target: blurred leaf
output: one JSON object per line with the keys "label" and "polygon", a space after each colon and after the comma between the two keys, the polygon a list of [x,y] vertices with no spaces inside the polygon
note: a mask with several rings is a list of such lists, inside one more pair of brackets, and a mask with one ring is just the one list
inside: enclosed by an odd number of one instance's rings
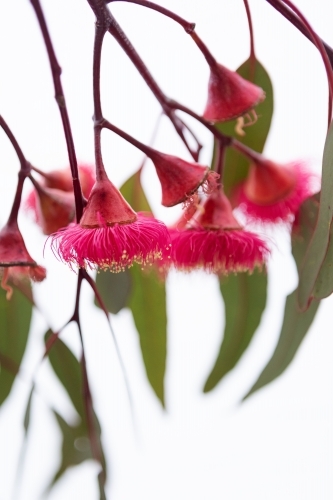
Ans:
{"label": "blurred leaf", "polygon": [[[49,359],[53,369],[58,378],[67,392],[76,410],[84,422],[85,420],[85,416],[83,400],[82,372],[80,363],[68,347],[58,338],[48,353],[48,359]],[[45,344],[52,334],[50,330],[45,335]]]}
{"label": "blurred leaf", "polygon": [[34,393],[34,386],[33,386],[30,392],[26,408],[24,419],[24,425],[25,433],[27,434],[29,428],[30,422],[31,410],[33,391]]}
{"label": "blurred leaf", "polygon": [[[245,395],[244,400],[257,390],[268,384],[282,374],[289,365],[293,359],[311,325],[319,306],[319,302],[313,302],[310,306],[307,311],[303,312],[298,309],[297,296],[298,291],[296,288],[286,299],[285,309],[283,322],[278,342],[274,352],[270,360],[249,392]],[[315,195],[304,202],[301,207],[297,220],[295,221],[292,236],[292,252],[299,272],[308,245],[313,234],[318,212],[319,204],[319,196]]]}
{"label": "blurred leaf", "polygon": [[219,353],[214,366],[204,386],[204,392],[208,392],[214,388],[218,383],[237,363],[248,346],[260,322],[262,314],[266,305],[267,273],[256,270],[251,275],[246,273],[235,274],[220,280],[220,287],[225,305],[225,326],[223,338]]}
{"label": "blurred leaf", "polygon": [[[166,353],[167,333],[166,326],[167,322],[166,305],[166,297],[165,286],[158,274],[153,268],[142,271],[139,266],[135,265],[129,269],[129,273],[132,285],[130,294],[127,301],[127,306],[131,309],[136,327],[139,334],[141,351],[148,379],[152,387],[164,407],[164,378],[166,362]],[[141,168],[122,186],[121,191],[126,199],[136,211],[141,211],[152,212],[145,195],[140,182]]]}
{"label": "blurred leaf", "polygon": [[142,188],[140,177],[141,177],[141,169],[140,169],[124,183],[120,190],[122,194],[131,206],[136,212],[152,212],[144,192]]}
{"label": "blurred leaf", "polygon": [[81,424],[77,426],[71,426],[54,410],[54,414],[57,420],[62,436],[62,457],[60,466],[51,484],[52,485],[56,482],[69,467],[77,465],[88,459],[93,459],[90,443],[87,433],[86,427],[81,421]]}
{"label": "blurred leaf", "polygon": [[151,385],[164,407],[164,378],[166,362],[167,323],[166,306],[166,297],[165,286],[155,270],[142,271],[139,266],[135,265],[130,270],[133,283],[132,292],[129,299],[128,306],[131,309],[136,327],[139,334],[141,349],[147,375]]}
{"label": "blurred leaf", "polygon": [[[235,137],[241,142],[258,152],[262,152],[269,132],[273,111],[273,88],[268,74],[260,62],[256,60],[253,70],[250,59],[248,59],[238,68],[237,72],[246,79],[251,81],[262,88],[266,93],[266,99],[255,108],[258,118],[257,122],[251,126],[244,128],[245,136],[241,137],[235,133],[236,119],[227,123],[222,123],[217,125],[218,129],[225,134]],[[223,181],[226,194],[229,195],[235,186],[241,182],[247,175],[249,164],[249,160],[239,153],[231,148],[227,148],[225,168]]]}
{"label": "blurred leaf", "polygon": [[[103,301],[108,311],[113,314],[116,314],[125,307],[131,288],[131,278],[129,270],[127,269],[119,273],[112,273],[108,271],[99,271],[96,278],[96,285]],[[94,302],[97,307],[99,307],[98,301],[95,298]]]}
{"label": "blurred leaf", "polygon": [[[315,283],[317,279],[327,251],[329,242],[330,228],[333,215],[333,121],[329,129],[325,144],[323,156],[322,177],[322,187],[320,199],[320,204],[317,223],[303,262],[300,276],[298,296],[299,306],[301,310],[305,310],[309,305],[313,296]],[[318,296],[322,296],[327,288],[327,284],[326,280],[322,281],[323,273],[317,286],[317,292]],[[324,266],[327,267],[328,260]],[[322,272],[325,273],[325,267]]]}
{"label": "blurred leaf", "polygon": [[[54,411],[55,416],[59,425],[62,435],[63,440],[62,445],[62,457],[60,466],[49,488],[56,482],[69,467],[77,465],[81,463],[85,460],[93,458],[90,441],[89,428],[87,422],[84,398],[82,372],[81,364],[67,346],[58,338],[57,338],[49,352],[48,356],[55,373],[65,388],[73,404],[82,419],[79,424],[75,426],[69,425],[58,413]],[[100,451],[101,457],[102,476],[105,484],[106,472],[106,464],[100,436],[101,436],[101,430],[99,421],[92,407],[91,409],[94,421],[94,427],[98,440],[96,444]],[[52,334],[53,333],[49,331],[45,335],[45,345]],[[101,489],[102,482],[99,485]]]}
{"label": "blurred leaf", "polygon": [[13,288],[13,294],[11,300],[7,300],[5,291],[0,288],[0,406],[9,395],[24,354],[27,342],[32,314],[32,304],[17,288]]}

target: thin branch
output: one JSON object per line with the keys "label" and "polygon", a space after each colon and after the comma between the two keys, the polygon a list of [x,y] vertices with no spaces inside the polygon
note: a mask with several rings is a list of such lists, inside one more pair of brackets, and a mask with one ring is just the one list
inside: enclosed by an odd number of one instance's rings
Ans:
{"label": "thin branch", "polygon": [[36,14],[40,27],[48,55],[55,91],[55,98],[60,112],[65,136],[72,175],[76,210],[76,217],[78,222],[80,220],[83,212],[83,197],[78,172],[78,168],[77,161],[72,133],[63,90],[61,82],[61,68],[57,60],[51,39],[42,8],[40,4],[39,0],[30,0]]}
{"label": "thin branch", "polygon": [[169,105],[169,100],[157,83],[141,58],[116,20],[107,7],[103,0],[87,0],[96,16],[98,23],[105,26],[109,26],[108,31],[116,40],[133,63],[160,104],[165,114],[171,121],[177,133],[180,137],[193,158],[197,161],[200,149],[199,143],[196,150],[192,150],[185,137],[184,132],[186,126],[175,114]]}
{"label": "thin branch", "polygon": [[82,274],[85,279],[92,289],[99,304],[106,317],[112,337],[123,376],[128,397],[130,405],[131,412],[133,424],[135,423],[134,412],[134,407],[133,400],[128,379],[124,362],[123,361],[118,343],[110,319],[109,313],[100,294],[94,281],[87,272],[86,270],[82,269]]}
{"label": "thin branch", "polygon": [[106,0],[105,4],[106,3],[113,3],[117,1],[124,1],[129,3],[133,3],[139,5],[156,11],[166,16],[173,20],[182,26],[187,33],[191,33],[195,28],[195,24],[187,21],[173,12],[161,6],[150,1],[144,0]]}
{"label": "thin branch", "polygon": [[[305,37],[313,43],[314,43],[307,28],[304,25],[295,13],[288,7],[276,0],[265,0],[273,7],[298,29]],[[333,69],[333,50],[325,41],[321,40],[323,44],[330,61],[331,65]]]}
{"label": "thin branch", "polygon": [[88,433],[93,457],[101,466],[103,470],[103,477],[105,481],[104,459],[99,437],[96,428],[92,397],[88,377],[84,345],[80,320],[79,310],[82,282],[84,278],[82,270],[79,270],[77,288],[75,306],[73,315],[70,321],[74,321],[77,324],[82,348],[81,363],[83,382],[83,396],[85,408],[85,412],[87,421]]}
{"label": "thin branch", "polygon": [[0,114],[0,125],[6,134],[10,141],[18,157],[20,163],[20,167],[21,171],[27,171],[28,174],[30,170],[30,165],[27,161],[15,137],[10,128],[2,116]]}

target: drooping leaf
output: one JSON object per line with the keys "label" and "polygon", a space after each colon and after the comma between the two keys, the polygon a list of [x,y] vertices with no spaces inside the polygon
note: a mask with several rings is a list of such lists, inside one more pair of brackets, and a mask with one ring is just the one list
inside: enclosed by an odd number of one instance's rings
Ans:
{"label": "drooping leaf", "polygon": [[[296,288],[286,299],[285,309],[282,327],[277,345],[270,360],[251,389],[244,398],[245,399],[259,389],[268,384],[282,374],[292,361],[312,323],[320,303],[315,300],[306,311],[300,311],[298,307],[297,297],[298,291]],[[313,234],[319,207],[319,196],[315,195],[304,202],[300,209],[299,215],[294,225],[292,236],[292,250],[296,265],[299,273],[308,244]]]}
{"label": "drooping leaf", "polygon": [[134,321],[139,335],[142,354],[146,370],[147,376],[152,387],[163,405],[164,405],[164,378],[166,362],[167,318],[166,313],[166,300],[165,287],[158,276],[155,270],[142,271],[139,266],[133,266],[130,270],[133,282],[132,292],[129,299],[128,305],[132,312]]}
{"label": "drooping leaf", "polygon": [[[81,418],[79,425],[70,425],[56,412],[54,412],[56,418],[62,434],[62,456],[60,466],[49,487],[50,489],[69,467],[77,465],[81,463],[85,460],[93,458],[89,431],[90,427],[87,420],[87,414],[85,408],[86,404],[84,398],[88,396],[84,392],[84,388],[81,363],[77,359],[68,347],[57,337],[48,354],[53,370],[66,390],[74,406]],[[88,410],[92,414],[93,422],[93,431],[97,439],[95,445],[99,450],[103,482],[99,481],[99,487],[105,484],[106,476],[106,464],[101,439],[101,428],[97,417],[92,407]],[[45,335],[45,344],[52,334],[49,330]]]}
{"label": "drooping leaf", "polygon": [[86,427],[82,422],[76,426],[71,426],[54,410],[54,414],[58,423],[62,436],[62,444],[61,463],[57,472],[52,480],[51,487],[58,480],[69,467],[78,465],[84,461],[93,458],[91,451],[91,448]]}
{"label": "drooping leaf", "polygon": [[[329,129],[324,148],[322,170],[322,187],[320,199],[320,204],[317,222],[313,236],[310,242],[303,261],[298,290],[298,302],[301,310],[305,310],[309,305],[314,294],[314,287],[324,261],[328,248],[331,223],[333,215],[333,121]],[[320,280],[317,285],[317,296],[323,296],[325,288],[327,288],[326,280],[322,281],[322,275]],[[323,272],[325,274],[325,267],[328,262],[327,260]]]}
{"label": "drooping leaf", "polygon": [[[127,306],[131,309],[140,340],[140,345],[143,359],[148,379],[157,396],[164,406],[164,378],[166,362],[167,323],[165,286],[154,269],[146,270],[141,270],[139,266],[135,265],[129,269],[132,287],[127,302]],[[125,183],[121,189],[122,194],[136,211],[141,211],[152,212],[145,195],[140,182],[141,169]]]}
{"label": "drooping leaf", "polygon": [[314,298],[319,300],[329,296],[333,293],[333,225],[331,222],[329,237],[329,242],[325,257],[321,267],[314,287],[313,294]]}
{"label": "drooping leaf", "polygon": [[[266,99],[255,108],[258,118],[256,123],[243,129],[246,135],[242,136],[236,134],[235,130],[236,120],[225,123],[218,124],[217,126],[220,131],[230,136],[236,137],[241,142],[258,152],[262,152],[269,132],[273,111],[273,90],[270,78],[266,70],[259,61],[248,59],[238,68],[237,72],[243,77],[261,87],[266,92]],[[239,153],[229,147],[226,154],[224,176],[223,181],[226,194],[230,195],[234,187],[246,178],[249,165],[249,160]]]}
{"label": "drooping leaf", "polygon": [[141,185],[141,167],[137,172],[130,177],[123,185],[121,188],[121,193],[136,212],[152,212],[152,211]]}
{"label": "drooping leaf", "polygon": [[[127,269],[119,273],[113,273],[106,271],[101,271],[97,274],[96,281],[96,285],[103,301],[108,311],[113,314],[117,314],[122,309],[126,306],[132,285],[130,271]],[[94,302],[97,307],[99,307],[98,301],[95,298]]]}
{"label": "drooping leaf", "polygon": [[228,372],[233,369],[248,346],[258,326],[266,304],[267,276],[266,272],[255,270],[252,274],[242,273],[225,278],[220,280],[220,287],[225,305],[225,325],[223,338],[219,353],[214,366],[204,386],[204,392],[208,392],[213,389]]}
{"label": "drooping leaf", "polygon": [[[83,421],[85,421],[84,405],[83,400],[83,396],[82,373],[80,363],[69,348],[58,338],[48,353],[48,357],[55,373],[67,392],[76,410]],[[45,333],[45,344],[52,334],[50,330]]]}
{"label": "drooping leaf", "polygon": [[0,405],[4,402],[10,393],[13,384],[21,363],[25,350],[28,338],[32,313],[32,304],[17,288],[13,288],[13,294],[10,300],[6,300],[6,292],[0,288]]}

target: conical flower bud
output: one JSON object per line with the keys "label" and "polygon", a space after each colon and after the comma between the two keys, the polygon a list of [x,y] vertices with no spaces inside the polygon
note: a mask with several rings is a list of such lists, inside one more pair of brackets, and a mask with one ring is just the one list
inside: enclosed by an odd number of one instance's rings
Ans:
{"label": "conical flower bud", "polygon": [[235,72],[231,71],[220,64],[211,65],[210,77],[208,87],[208,98],[205,110],[202,116],[207,120],[213,122],[221,122],[235,119],[245,114],[265,99],[265,93],[261,88],[243,78]]}
{"label": "conical flower bud", "polygon": [[269,160],[265,160],[258,163],[254,163],[250,166],[249,175],[239,190],[239,200],[241,207],[251,219],[258,220],[265,222],[274,222],[283,221],[290,222],[293,218],[301,203],[315,191],[311,185],[313,176],[306,170],[302,164],[298,163],[286,165],[279,165]]}
{"label": "conical flower bud", "polygon": [[49,235],[61,228],[68,226],[68,224],[74,220],[75,214],[75,205],[73,193],[51,188],[41,188],[37,188],[36,216],[38,223],[42,228],[44,234]]}
{"label": "conical flower bud", "polygon": [[[45,186],[50,188],[57,189],[65,191],[73,191],[73,185],[71,172],[69,166],[68,168],[51,171],[46,173],[38,171],[43,177]],[[79,175],[82,191],[85,197],[88,197],[93,186],[95,181],[95,178],[93,170],[90,166],[86,165],[79,165],[78,168]]]}
{"label": "conical flower bud", "polygon": [[13,290],[8,283],[8,280],[17,285],[20,280],[32,279],[35,281],[42,281],[46,276],[46,270],[42,266],[38,266],[27,251],[23,238],[16,223],[5,225],[0,232],[0,273],[1,281],[0,286],[7,292],[6,296],[8,300],[11,298]]}
{"label": "conical flower bud", "polygon": [[126,201],[118,189],[113,185],[109,179],[105,178],[104,180],[98,181],[95,184],[91,192],[88,202],[81,219],[80,224],[82,227],[89,228],[99,227],[105,225],[111,226],[115,224],[127,224],[137,220],[137,215]]}
{"label": "conical flower bud", "polygon": [[[195,163],[186,162],[180,158],[158,152],[154,152],[150,156],[153,162],[162,187],[162,205],[168,207],[187,201],[198,189],[201,185],[209,183],[216,178],[216,174],[208,168]],[[216,179],[213,186],[216,187]]]}
{"label": "conical flower bud", "polygon": [[220,190],[216,190],[209,196],[203,206],[202,210],[199,211],[199,216],[195,218],[198,225],[206,229],[218,230],[221,229],[227,230],[242,229],[242,228],[234,216],[230,202],[224,193]]}
{"label": "conical flower bud", "polygon": [[15,224],[6,224],[0,232],[0,267],[23,266],[37,266],[37,264],[28,253],[22,236],[17,225]]}

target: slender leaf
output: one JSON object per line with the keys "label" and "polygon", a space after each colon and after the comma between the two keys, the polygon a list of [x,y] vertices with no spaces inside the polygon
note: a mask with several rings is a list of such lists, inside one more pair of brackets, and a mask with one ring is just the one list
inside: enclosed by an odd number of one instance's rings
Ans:
{"label": "slender leaf", "polygon": [[[139,266],[135,265],[129,269],[132,287],[127,302],[127,306],[131,309],[140,340],[140,345],[143,359],[148,379],[153,389],[164,406],[164,378],[166,362],[167,325],[166,304],[166,297],[165,286],[154,269],[146,270],[142,271]],[[122,194],[136,211],[141,211],[152,212],[141,185],[140,179],[141,169],[125,183],[121,189]]]}
{"label": "slender leaf", "polygon": [[235,275],[231,275],[227,278],[220,280],[220,287],[225,305],[225,326],[223,338],[219,353],[214,366],[204,386],[204,392],[208,392],[213,389],[228,372],[233,369],[248,346],[260,322],[266,304],[267,274],[257,270],[252,274],[242,273]]}
{"label": "slender leaf", "polygon": [[53,411],[62,434],[62,454],[61,463],[57,472],[54,477],[50,486],[54,485],[55,483],[69,467],[77,465],[86,460],[93,458],[91,451],[91,448],[85,425],[81,421],[81,424],[77,426],[71,426],[55,411]]}
{"label": "slender leaf", "polygon": [[333,225],[331,222],[329,237],[329,242],[325,257],[322,265],[319,272],[315,285],[313,293],[314,298],[319,300],[329,296],[333,293]]}
{"label": "slender leaf", "polygon": [[[131,289],[131,278],[130,271],[126,269],[125,271],[118,273],[113,273],[106,271],[101,271],[97,274],[96,281],[96,285],[103,301],[108,311],[113,314],[117,314],[122,309],[126,306]],[[99,307],[98,301],[95,298],[94,302],[97,307]]]}
{"label": "slender leaf", "polygon": [[[258,152],[262,152],[269,132],[273,111],[273,88],[268,74],[259,61],[255,60],[253,66],[251,60],[249,59],[241,65],[237,71],[241,76],[253,82],[262,88],[266,93],[266,99],[256,107],[258,118],[256,123],[244,129],[245,135],[242,137],[235,133],[236,119],[227,123],[222,123],[218,125],[219,130],[231,136],[237,137],[237,139]],[[249,160],[239,153],[228,147],[226,155],[225,171],[223,181],[226,194],[230,194],[236,185],[240,183],[247,176],[249,164]]]}
{"label": "slender leaf", "polygon": [[164,406],[164,377],[166,362],[166,326],[167,322],[166,309],[166,300],[165,287],[154,270],[142,271],[139,266],[133,266],[130,270],[133,282],[133,286],[131,295],[128,304],[132,312],[134,321],[140,338],[140,345],[148,379],[153,389]]}
{"label": "slender leaf", "polygon": [[6,292],[0,288],[0,405],[4,402],[10,393],[14,381],[20,366],[26,347],[32,314],[32,304],[17,288],[13,288],[13,294],[11,300],[6,300]]}
{"label": "slender leaf", "polygon": [[[84,422],[85,418],[83,399],[83,394],[82,375],[80,363],[68,347],[58,338],[50,350],[48,356],[53,369],[55,373],[67,392],[76,410]],[[51,334],[53,333],[49,330],[45,335],[45,345]]]}
{"label": "slender leaf", "polygon": [[[66,390],[81,418],[80,422],[77,426],[70,425],[54,410],[54,414],[56,418],[62,434],[62,456],[60,466],[49,487],[49,490],[69,467],[77,465],[88,459],[93,459],[91,448],[89,429],[87,422],[84,400],[82,372],[81,364],[67,346],[58,338],[49,351],[49,358],[54,371]],[[100,450],[101,458],[101,466],[105,485],[106,471],[106,464],[100,436],[101,436],[101,428],[97,417],[92,408],[94,422],[94,426],[98,440],[96,444]],[[52,333],[49,331],[45,335],[45,344]],[[99,480],[99,488],[102,484]]]}
{"label": "slender leaf", "polygon": [[[282,374],[292,361],[312,323],[320,303],[315,300],[306,311],[300,311],[298,307],[297,298],[298,290],[296,289],[286,299],[285,309],[283,322],[278,342],[274,352],[268,363],[253,386],[243,399],[245,399],[259,389],[268,384]],[[319,207],[319,196],[315,195],[304,202],[301,207],[298,219],[294,225],[292,236],[292,249],[294,258],[299,272],[309,242],[313,234]]]}
{"label": "slender leaf", "polygon": [[[305,310],[309,306],[314,294],[314,288],[328,249],[331,223],[333,215],[333,122],[332,122],[327,136],[323,154],[322,175],[322,186],[317,224],[312,238],[303,261],[299,284],[298,297],[299,306],[301,310]],[[326,280],[322,281],[322,274],[317,285],[316,292],[318,296],[322,296],[327,288]],[[323,270],[323,274],[328,263],[328,259]]]}
{"label": "slender leaf", "polygon": [[140,169],[125,182],[121,188],[121,192],[125,198],[136,212],[152,212],[152,211],[141,185],[141,169]]}

